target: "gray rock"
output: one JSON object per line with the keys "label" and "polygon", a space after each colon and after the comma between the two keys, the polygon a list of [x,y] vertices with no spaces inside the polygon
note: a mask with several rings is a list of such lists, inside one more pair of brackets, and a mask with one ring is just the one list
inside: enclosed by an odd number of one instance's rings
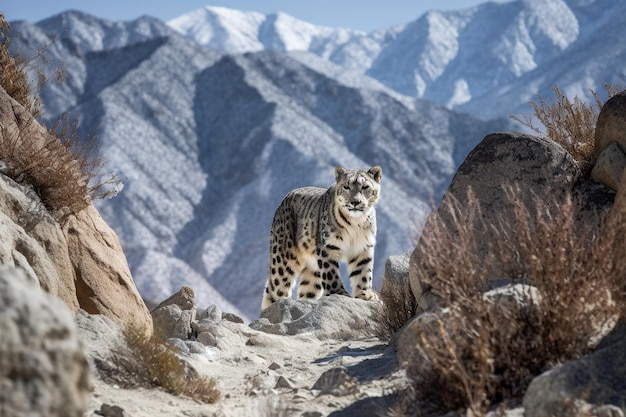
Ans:
{"label": "gray rock", "polygon": [[107,380],[113,380],[114,376],[120,373],[119,366],[115,358],[115,353],[120,351],[126,349],[126,343],[124,337],[113,321],[104,315],[96,314],[90,314],[80,309],[75,316],[79,336],[85,353],[102,379]]}
{"label": "gray rock", "polygon": [[80,417],[84,414],[90,396],[91,382],[88,363],[82,350],[74,320],[68,308],[57,298],[44,292],[36,284],[32,283],[23,271],[12,267],[0,266],[0,414],[4,417],[41,416],[56,417]]}
{"label": "gray rock", "polygon": [[279,377],[274,388],[277,389],[281,388],[284,389],[292,389],[293,387],[291,383],[283,376],[279,376]]}
{"label": "gray rock", "polygon": [[186,343],[188,342],[182,340],[178,338],[169,338],[168,340],[167,338],[167,343],[176,348],[177,352],[184,355],[188,355],[190,353],[188,345]]}
{"label": "gray rock", "polygon": [[151,313],[154,325],[155,332],[166,338],[178,338],[186,341],[192,334],[192,322],[196,319],[197,305],[193,290],[187,286],[183,286],[178,292],[169,297],[158,305]]}
{"label": "gray rock", "polygon": [[276,302],[262,312],[260,319],[249,324],[251,328],[273,334],[292,335],[307,333],[321,339],[331,339],[346,340],[363,337],[376,337],[376,329],[381,308],[381,304],[376,301],[368,301],[340,295],[331,295],[323,297],[317,301],[305,300],[283,299]]}
{"label": "gray rock", "polygon": [[[79,307],[76,291],[74,270],[68,252],[67,242],[60,226],[48,212],[35,192],[29,188],[16,183],[12,179],[0,174],[0,237],[0,264],[20,267],[33,282],[37,282],[40,287],[62,299],[71,311],[76,311]],[[2,108],[2,99],[0,95],[0,115]]]}
{"label": "gray rock", "polygon": [[344,396],[359,393],[359,384],[358,379],[349,375],[345,368],[337,367],[339,368],[333,368],[323,373],[315,383],[311,389],[314,390],[319,390],[321,395]]}
{"label": "gray rock", "polygon": [[409,265],[410,256],[407,254],[396,256],[391,256],[386,260],[382,292],[386,291],[384,286],[393,283],[398,283],[403,285],[408,283]]}
{"label": "gray rock", "polygon": [[130,417],[130,415],[122,408],[118,406],[112,406],[108,404],[102,404],[100,409],[99,412],[100,415],[106,417]]}
{"label": "gray rock", "polygon": [[197,339],[198,342],[205,346],[210,346],[215,347],[218,345],[218,341],[215,335],[210,332],[203,332],[198,334]]}
{"label": "gray rock", "polygon": [[240,316],[236,314],[232,313],[223,313],[223,319],[234,323],[238,323],[242,324],[244,323],[244,319]]}
{"label": "gray rock", "polygon": [[[582,408],[592,405],[600,412],[617,411],[612,407],[603,410],[597,408],[604,405],[617,407],[622,413],[626,411],[626,353],[626,339],[621,340],[578,360],[568,362],[535,378],[531,383],[524,397],[523,404],[526,415],[537,417],[564,417],[572,415],[571,404],[582,401],[577,407]],[[601,415],[592,411],[593,415]]]}
{"label": "gray rock", "polygon": [[206,353],[206,349],[204,344],[199,341],[195,341],[189,340],[184,342],[190,354],[202,354]]}
{"label": "gray rock", "polygon": [[618,144],[622,151],[626,152],[626,89],[607,100],[604,104],[601,110],[596,124],[595,135],[594,155],[596,160],[604,150],[614,141]]}
{"label": "gray rock", "polygon": [[215,323],[219,323],[222,319],[223,317],[223,313],[221,309],[216,305],[211,305],[199,315],[198,319],[201,320],[207,320],[211,321]]}
{"label": "gray rock", "polygon": [[171,305],[177,305],[182,310],[188,310],[192,311],[192,320],[195,320],[196,316],[197,304],[194,292],[192,288],[186,285],[181,287],[181,289],[160,303],[155,309],[156,310],[163,307]]}
{"label": "gray rock", "polygon": [[173,304],[169,305],[163,306],[152,311],[151,315],[153,320],[155,333],[156,333],[165,338],[177,338],[183,340],[187,340],[192,333],[192,326],[191,328],[192,318],[195,310],[182,310],[177,304]]}
{"label": "gray rock", "polygon": [[[552,141],[523,134],[509,133],[496,133],[487,136],[479,145],[474,148],[459,168],[439,206],[428,218],[419,241],[411,256],[409,271],[409,283],[418,303],[424,292],[429,290],[429,286],[422,282],[424,277],[433,275],[424,261],[430,250],[426,243],[433,240],[432,236],[439,221],[449,233],[450,244],[440,243],[445,246],[453,246],[458,235],[456,231],[452,214],[449,208],[455,200],[461,207],[465,207],[470,189],[478,201],[480,212],[479,218],[494,221],[500,216],[504,218],[514,218],[512,205],[507,197],[503,187],[517,185],[522,193],[518,196],[527,207],[532,208],[537,200],[558,202],[567,193],[571,192],[582,174],[576,162],[562,147]],[[491,229],[477,229],[472,232],[472,243],[477,259],[484,259],[493,238]],[[491,278],[498,279],[499,275]]]}
{"label": "gray rock", "polygon": [[619,188],[620,181],[625,167],[626,167],[626,156],[620,147],[616,142],[612,142],[607,147],[599,156],[591,172],[591,178],[598,183],[603,184],[615,191]]}
{"label": "gray rock", "polygon": [[210,332],[214,334],[220,323],[221,322],[216,322],[209,318],[206,318],[192,323],[192,329],[196,335],[206,332]]}

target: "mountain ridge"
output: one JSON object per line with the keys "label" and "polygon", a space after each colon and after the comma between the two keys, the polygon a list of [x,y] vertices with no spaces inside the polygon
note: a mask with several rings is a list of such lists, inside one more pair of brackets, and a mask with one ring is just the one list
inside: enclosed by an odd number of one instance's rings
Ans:
{"label": "mountain ridge", "polygon": [[[579,1],[575,0],[516,0],[502,3],[489,2],[461,10],[428,12],[406,24],[367,33],[345,29],[319,28],[316,34],[323,48],[306,45],[299,47],[348,69],[371,76],[391,88],[405,95],[426,99],[453,109],[466,112],[484,120],[507,116],[528,110],[528,101],[539,95],[549,98],[552,86],[558,84],[562,91],[571,96],[577,95],[584,101],[594,101],[590,89],[602,93],[604,82],[621,84],[625,76],[616,58],[599,67],[588,65],[595,51],[582,47],[589,42],[588,37],[601,36],[606,27],[621,27],[626,13],[626,5],[616,0]],[[544,81],[543,74],[556,66],[561,71],[577,71],[579,79],[565,82],[556,76]],[[243,52],[247,49],[241,44],[235,50],[219,42],[195,39],[201,43],[224,52]],[[261,48],[291,52],[298,48],[264,42],[259,32],[256,52]],[[615,34],[616,44],[596,45],[608,53],[611,48],[618,48],[620,59],[625,53],[622,34]],[[184,27],[185,20],[191,20],[190,15],[183,15],[167,23],[182,33],[194,38]],[[519,85],[520,95],[511,97],[506,90],[513,84]],[[205,13],[219,16],[229,9],[206,8]],[[288,38],[288,33],[273,26],[273,37]],[[295,26],[310,25],[292,17]],[[194,27],[206,27],[202,21],[195,20]],[[259,20],[267,20],[269,15],[256,14]],[[561,64],[561,62],[577,62],[574,67]],[[527,88],[523,91],[522,79],[526,80]]]}

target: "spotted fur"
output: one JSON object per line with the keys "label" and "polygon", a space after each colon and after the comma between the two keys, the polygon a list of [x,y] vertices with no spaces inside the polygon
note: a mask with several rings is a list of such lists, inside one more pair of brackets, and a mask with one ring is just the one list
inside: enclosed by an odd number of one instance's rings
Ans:
{"label": "spotted fur", "polygon": [[298,276],[300,279],[297,294],[300,299],[319,299],[322,295],[337,294],[349,295],[345,289],[340,274],[339,262],[346,262],[353,296],[368,300],[375,296],[372,287],[372,276],[376,230],[376,218],[374,206],[379,197],[382,168],[375,166],[368,170],[361,169],[349,170],[339,167],[335,169],[336,182],[327,189],[312,187],[299,188],[286,195],[275,213],[270,235],[269,277],[263,294],[262,309],[266,308],[278,299],[290,297]]}

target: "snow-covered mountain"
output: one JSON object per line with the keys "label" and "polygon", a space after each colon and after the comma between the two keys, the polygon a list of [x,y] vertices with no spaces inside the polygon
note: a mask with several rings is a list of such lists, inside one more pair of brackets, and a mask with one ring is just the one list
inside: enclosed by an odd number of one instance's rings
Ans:
{"label": "snow-covered mountain", "polygon": [[488,133],[508,127],[508,121],[484,122],[433,104],[401,95],[369,77],[348,71],[309,52],[287,54],[266,50],[243,54],[228,54],[215,51],[181,35],[157,19],[145,18],[125,23],[104,21],[78,12],[68,12],[37,23],[13,22],[14,48],[46,48],[54,63],[66,63],[69,81],[41,92],[49,120],[66,111],[80,118],[82,135],[97,134],[102,140],[100,152],[126,184],[124,190],[114,199],[98,202],[99,211],[118,234],[143,297],[161,300],[186,283],[195,289],[201,305],[230,302],[250,318],[257,317],[266,276],[270,225],[274,210],[288,190],[305,185],[329,186],[334,180],[334,166],[365,167],[377,164],[383,167],[383,187],[378,213],[379,225],[374,284],[379,285],[386,256],[410,251],[431,204],[439,197],[467,152]]}
{"label": "snow-covered mountain", "polygon": [[530,111],[527,103],[538,95],[551,98],[551,88],[557,84],[564,93],[592,102],[591,88],[602,94],[604,82],[625,84],[626,33],[620,29],[626,22],[626,3],[619,0],[517,0],[503,3],[487,2],[479,6],[457,11],[431,11],[405,25],[370,33],[317,27],[282,14],[265,16],[257,13],[235,12],[229,9],[208,7],[179,17],[169,22],[173,28],[200,43],[225,52],[257,51],[261,49],[274,49],[282,51],[306,50],[337,64],[373,77],[402,94],[427,99],[451,108],[464,111],[485,120]]}

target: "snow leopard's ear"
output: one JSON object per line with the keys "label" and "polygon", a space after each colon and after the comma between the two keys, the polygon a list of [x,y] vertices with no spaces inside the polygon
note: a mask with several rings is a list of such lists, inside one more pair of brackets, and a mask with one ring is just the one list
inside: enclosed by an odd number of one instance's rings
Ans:
{"label": "snow leopard's ear", "polygon": [[378,183],[380,183],[382,178],[382,168],[378,166],[374,166],[368,170],[368,174]]}
{"label": "snow leopard's ear", "polygon": [[336,182],[339,182],[347,173],[346,169],[345,169],[342,167],[337,167],[336,166],[335,171]]}

